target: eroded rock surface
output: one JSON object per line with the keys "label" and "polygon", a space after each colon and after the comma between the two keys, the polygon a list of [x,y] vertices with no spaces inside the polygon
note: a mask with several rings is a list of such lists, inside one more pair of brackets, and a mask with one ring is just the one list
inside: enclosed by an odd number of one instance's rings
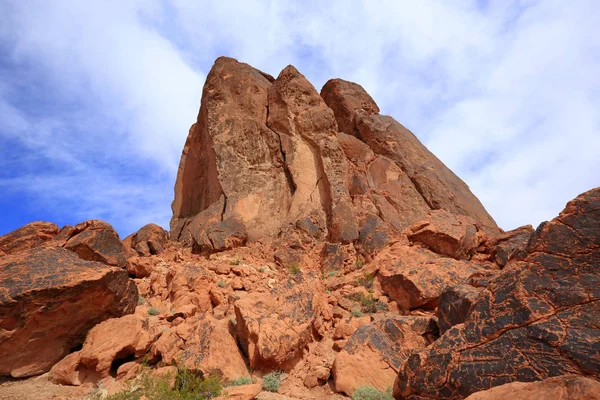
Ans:
{"label": "eroded rock surface", "polygon": [[52,239],[58,234],[59,230],[57,226],[53,223],[47,222],[32,222],[5,235],[0,237],[0,254],[12,254],[21,251],[37,247]]}
{"label": "eroded rock surface", "polygon": [[120,239],[118,234],[111,225],[103,221],[97,220],[91,220],[80,223],[73,227],[63,230],[60,235],[56,238],[56,241],[64,240],[63,248],[64,247],[76,253],[80,258],[90,261],[97,261],[109,265],[125,268],[127,264],[126,248]]}
{"label": "eroded rock surface", "polygon": [[568,204],[557,218],[538,227],[527,248],[528,255],[523,262],[511,263],[484,291],[473,306],[467,321],[448,330],[429,350],[410,357],[398,377],[395,393],[410,398],[435,397],[439,398],[464,397],[472,393],[514,381],[534,381],[565,374],[574,374],[599,378],[600,374],[600,356],[597,339],[600,335],[600,329],[597,323],[600,318],[600,229],[600,187],[582,194]]}
{"label": "eroded rock surface", "polygon": [[65,249],[53,247],[32,249],[4,257],[0,260],[0,359],[0,375],[10,375],[14,377],[24,377],[43,373],[47,371],[73,348],[82,344],[89,329],[104,320],[133,312],[138,298],[137,289],[125,270],[100,263],[81,260],[76,254]]}

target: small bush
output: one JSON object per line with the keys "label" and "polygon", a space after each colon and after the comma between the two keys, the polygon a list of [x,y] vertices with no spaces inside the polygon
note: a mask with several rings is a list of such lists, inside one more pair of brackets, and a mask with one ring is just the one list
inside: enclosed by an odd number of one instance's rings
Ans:
{"label": "small bush", "polygon": [[144,304],[146,300],[143,296],[138,296],[138,299],[137,304],[140,305]]}
{"label": "small bush", "polygon": [[293,263],[288,266],[288,269],[290,273],[295,275],[300,273],[302,271],[297,263]]}
{"label": "small bush", "polygon": [[230,381],[226,386],[238,386],[245,385],[253,383],[252,382],[251,378],[249,377],[243,376],[245,377],[240,377]]}
{"label": "small bush", "polygon": [[349,296],[350,299],[356,301],[360,304],[362,313],[375,313],[379,311],[387,311],[388,309],[387,305],[378,301],[371,293],[367,297],[362,293],[358,292]]}
{"label": "small bush", "polygon": [[259,272],[264,273],[266,271],[264,267],[260,267],[259,270]]}
{"label": "small bush", "polygon": [[337,275],[338,272],[335,270],[331,271],[327,274],[328,277],[332,277]]}
{"label": "small bush", "polygon": [[279,390],[281,378],[283,374],[282,372],[273,372],[263,376],[263,388],[268,391],[271,392],[276,392]]}
{"label": "small bush", "polygon": [[240,264],[242,262],[238,259],[234,259],[230,261],[230,265],[232,265],[236,266]]}
{"label": "small bush", "polygon": [[363,286],[366,288],[371,288],[373,284],[374,276],[370,274],[366,273],[364,273],[362,277],[358,278],[356,282],[359,286]]}
{"label": "small bush", "polygon": [[[109,397],[105,400],[137,400],[143,395],[152,400],[157,399],[182,400],[207,400],[219,396],[222,390],[221,378],[212,375],[203,378],[201,374],[189,370],[182,366],[175,376],[175,386],[171,386],[173,375],[153,376],[146,372],[142,374],[132,381],[124,390]],[[92,399],[100,398],[100,396],[96,396]]]}
{"label": "small bush", "polygon": [[362,269],[362,268],[365,264],[365,260],[362,258],[357,258],[356,262],[355,264],[357,269]]}
{"label": "small bush", "polygon": [[353,392],[352,397],[351,395],[352,400],[393,400],[393,396],[389,393],[383,392],[371,387],[365,386],[361,386]]}
{"label": "small bush", "polygon": [[363,316],[364,314],[358,309],[353,309],[352,311],[352,315],[355,317],[359,318]]}
{"label": "small bush", "polygon": [[226,281],[225,281],[221,279],[221,280],[218,281],[217,285],[221,288],[225,288],[227,284]]}
{"label": "small bush", "polygon": [[160,311],[157,309],[153,307],[149,309],[148,310],[148,314],[152,316],[155,316],[160,315]]}

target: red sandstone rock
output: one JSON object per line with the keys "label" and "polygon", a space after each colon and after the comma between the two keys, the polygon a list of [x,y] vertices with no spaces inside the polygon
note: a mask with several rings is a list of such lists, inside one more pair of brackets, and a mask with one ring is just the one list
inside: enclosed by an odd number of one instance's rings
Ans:
{"label": "red sandstone rock", "polygon": [[55,224],[47,222],[32,222],[5,235],[0,237],[0,252],[7,254],[12,254],[37,247],[52,239],[58,234],[59,230]]}
{"label": "red sandstone rock", "polygon": [[249,384],[245,385],[229,387],[224,388],[221,396],[214,399],[216,400],[220,399],[222,400],[226,399],[247,400],[253,400],[260,393],[262,388],[260,384]]}
{"label": "red sandstone rock", "polygon": [[486,245],[493,259],[499,266],[504,267],[510,260],[521,260],[527,256],[527,252],[526,250],[528,242],[534,231],[533,227],[531,225],[527,225],[501,234],[491,239]]}
{"label": "red sandstone rock", "polygon": [[515,382],[506,384],[487,390],[470,395],[466,400],[551,400],[600,400],[600,382],[595,380],[578,376],[573,376],[565,375],[546,379],[539,382]]}
{"label": "red sandstone rock", "polygon": [[160,356],[163,362],[170,364],[181,362],[189,369],[207,374],[218,372],[226,381],[249,375],[244,359],[238,348],[235,340],[230,334],[226,325],[227,321],[218,321],[205,313],[188,319],[184,322],[166,331],[152,347],[152,352],[155,357]]}
{"label": "red sandstone rock", "polygon": [[90,220],[78,224],[67,232],[64,233],[64,247],[76,253],[80,258],[90,261],[97,261],[109,265],[125,268],[127,264],[126,257],[126,248],[119,238],[117,232],[113,229],[111,225],[103,221],[95,220]]}
{"label": "red sandstone rock", "polygon": [[407,316],[401,317],[386,318],[358,328],[352,335],[343,349],[336,357],[333,367],[336,391],[351,395],[358,388],[362,386],[369,386],[383,391],[392,386],[398,371],[408,356],[417,350],[423,349],[430,344],[426,335],[436,335],[437,327],[435,320],[428,317],[419,317]]}
{"label": "red sandstone rock", "polygon": [[568,204],[558,217],[551,221],[540,225],[529,242],[527,250],[529,255],[521,262],[510,263],[481,294],[473,305],[465,322],[450,329],[428,350],[411,356],[396,380],[395,395],[412,399],[427,397],[448,398],[463,398],[475,392],[515,381],[532,381],[565,374],[573,374],[600,378],[600,354],[597,350],[598,327],[596,321],[600,320],[600,275],[597,268],[600,262],[600,187],[581,194]]}
{"label": "red sandstone rock", "polygon": [[143,227],[131,237],[131,247],[141,256],[146,256],[159,254],[164,250],[168,243],[169,239],[169,233],[159,226],[155,224],[148,224]]}
{"label": "red sandstone rock", "polygon": [[129,278],[126,271],[99,263],[83,261],[70,251],[59,248],[38,248],[3,257],[0,261],[0,360],[0,375],[10,375],[14,377],[26,377],[46,372],[73,348],[82,343],[88,330],[103,320],[133,312],[138,298],[136,286]]}

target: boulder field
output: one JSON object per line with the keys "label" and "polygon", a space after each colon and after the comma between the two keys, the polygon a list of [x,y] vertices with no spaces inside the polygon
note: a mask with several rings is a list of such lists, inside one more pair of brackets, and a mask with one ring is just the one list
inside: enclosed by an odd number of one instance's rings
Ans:
{"label": "boulder field", "polygon": [[[359,84],[333,78],[318,92],[301,73],[289,65],[275,78],[235,59],[220,57],[207,76],[197,120],[190,128],[177,174],[170,231],[151,223],[123,240],[107,222],[93,220],[61,228],[49,222],[33,222],[0,238],[0,378],[0,399],[105,397],[139,384],[140,377],[174,376],[179,370],[237,385],[224,388],[222,398],[253,399],[343,399],[365,391],[379,391],[379,398],[416,399],[600,399],[600,187],[588,191],[571,200],[556,218],[537,227],[525,226],[506,232],[500,229],[467,185],[421,144],[416,136],[390,116],[380,115],[378,105]],[[278,387],[272,386],[272,372],[277,373]]]}

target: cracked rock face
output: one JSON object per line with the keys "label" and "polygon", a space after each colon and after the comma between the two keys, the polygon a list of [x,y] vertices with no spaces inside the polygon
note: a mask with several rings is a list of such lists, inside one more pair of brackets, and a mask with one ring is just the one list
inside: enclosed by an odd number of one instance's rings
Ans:
{"label": "cracked rock face", "polygon": [[330,242],[347,243],[358,242],[366,253],[375,252],[388,242],[389,237],[427,216],[431,210],[443,209],[454,215],[470,215],[487,234],[498,234],[500,230],[467,186],[420,143],[416,137],[390,117],[380,115],[376,104],[360,85],[337,79],[329,81],[319,94],[306,78],[292,66],[286,67],[276,79],[234,59],[223,57],[217,59],[207,78],[197,121],[191,128],[183,151],[175,187],[175,198],[172,205],[171,238],[183,242],[201,252],[221,251],[280,234],[307,224]]}
{"label": "cracked rock face", "polygon": [[465,322],[448,330],[430,349],[410,357],[396,380],[395,394],[407,398],[462,398],[472,393],[514,381],[534,381],[565,374],[575,374],[600,378],[600,356],[598,339],[600,335],[600,275],[598,271],[600,264],[600,187],[579,196],[568,204],[558,217],[539,226],[529,242],[525,261],[511,263],[488,286],[473,305]]}

